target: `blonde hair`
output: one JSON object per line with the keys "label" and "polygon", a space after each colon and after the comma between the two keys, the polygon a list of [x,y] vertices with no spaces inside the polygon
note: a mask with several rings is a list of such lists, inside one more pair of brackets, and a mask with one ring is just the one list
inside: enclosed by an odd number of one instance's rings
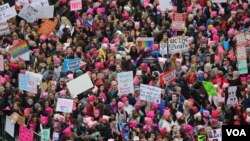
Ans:
{"label": "blonde hair", "polygon": [[69,21],[67,17],[63,16],[62,18],[61,16],[61,21],[62,23],[71,27],[72,27],[72,25],[70,21]]}

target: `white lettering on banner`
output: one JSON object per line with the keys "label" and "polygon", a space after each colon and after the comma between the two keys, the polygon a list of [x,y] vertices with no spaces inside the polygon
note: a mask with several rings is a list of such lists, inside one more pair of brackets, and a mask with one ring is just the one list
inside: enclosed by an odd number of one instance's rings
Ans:
{"label": "white lettering on banner", "polygon": [[239,129],[226,129],[227,135],[228,136],[232,136],[230,135],[237,136],[246,136],[246,133],[244,129],[240,129],[242,130],[240,132]]}
{"label": "white lettering on banner", "polygon": [[172,54],[183,52],[184,52],[188,51],[189,47],[188,36],[183,36],[185,37],[173,37],[168,39],[168,41],[169,53]]}
{"label": "white lettering on banner", "polygon": [[228,89],[228,96],[227,103],[229,106],[233,106],[238,103],[238,100],[236,96],[237,86],[230,86]]}
{"label": "white lettering on banner", "polygon": [[145,101],[158,103],[159,104],[161,100],[161,88],[156,87],[142,84],[140,86],[140,99]]}
{"label": "white lettering on banner", "polygon": [[165,84],[169,82],[175,78],[176,76],[175,71],[172,71],[172,72],[168,74],[163,77]]}
{"label": "white lettering on banner", "polygon": [[131,71],[127,72],[125,72],[119,73],[117,74],[118,80],[118,93],[119,95],[123,94],[127,94],[132,93],[134,92],[133,77],[133,72]]}

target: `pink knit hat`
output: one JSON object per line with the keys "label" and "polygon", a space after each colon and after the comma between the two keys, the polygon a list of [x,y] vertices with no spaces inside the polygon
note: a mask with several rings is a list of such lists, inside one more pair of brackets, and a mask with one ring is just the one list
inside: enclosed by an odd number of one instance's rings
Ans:
{"label": "pink knit hat", "polygon": [[118,108],[123,108],[124,107],[124,103],[123,103],[119,101],[118,104]]}
{"label": "pink knit hat", "polygon": [[50,107],[47,107],[45,110],[47,114],[51,114],[53,111],[54,110]]}
{"label": "pink knit hat", "polygon": [[94,14],[94,10],[91,8],[90,7],[87,11],[87,14],[89,14],[93,15]]}
{"label": "pink knit hat", "polygon": [[220,58],[217,54],[216,56],[215,54],[214,59],[216,62],[220,61]]}
{"label": "pink knit hat", "polygon": [[214,34],[212,38],[214,42],[215,41],[218,42],[219,40],[219,36],[215,34]]}
{"label": "pink knit hat", "polygon": [[188,125],[184,125],[184,129],[187,133],[191,133],[193,131],[193,127],[191,125],[187,124]]}
{"label": "pink knit hat", "polygon": [[187,9],[188,14],[189,13],[192,13],[193,11],[193,7],[191,6],[190,5]]}
{"label": "pink knit hat", "polygon": [[211,14],[212,17],[216,17],[217,15],[217,11],[212,11]]}
{"label": "pink knit hat", "polygon": [[217,34],[217,30],[214,26],[211,31],[212,34]]}
{"label": "pink knit hat", "polygon": [[30,108],[25,108],[24,111],[24,113],[30,114],[31,110]]}
{"label": "pink knit hat", "polygon": [[210,112],[207,110],[203,110],[203,116],[207,118],[210,116]]}
{"label": "pink knit hat", "polygon": [[41,116],[40,120],[43,125],[48,123],[48,118],[49,117]]}
{"label": "pink knit hat", "polygon": [[110,43],[109,42],[109,40],[106,36],[105,38],[103,38],[102,42],[106,44]]}
{"label": "pink knit hat", "polygon": [[70,127],[67,127],[63,132],[63,134],[67,136],[71,134],[71,132],[72,132]]}
{"label": "pink knit hat", "polygon": [[153,110],[157,110],[158,108],[158,104],[156,103],[152,103],[151,105]]}
{"label": "pink knit hat", "polygon": [[138,77],[136,75],[133,81],[135,85],[139,85],[139,81],[140,81]]}
{"label": "pink knit hat", "polygon": [[73,74],[68,74],[67,77],[69,80],[73,80],[74,78]]}
{"label": "pink knit hat", "polygon": [[92,95],[91,94],[88,98],[89,103],[90,102],[94,102],[96,100],[96,96]]}
{"label": "pink knit hat", "polygon": [[144,121],[145,119],[145,124],[147,125],[151,125],[153,122],[152,118],[146,117],[145,117]]}
{"label": "pink knit hat", "polygon": [[213,116],[211,117],[215,119],[218,118],[218,112],[219,111],[215,110],[211,112],[213,113],[211,115]]}
{"label": "pink knit hat", "polygon": [[102,119],[109,121],[110,117],[105,115],[104,116],[103,114]]}
{"label": "pink knit hat", "polygon": [[224,54],[224,50],[220,45],[218,48],[218,53],[220,54]]}
{"label": "pink knit hat", "polygon": [[62,90],[59,92],[60,96],[66,96],[66,90]]}
{"label": "pink knit hat", "polygon": [[155,116],[155,115],[154,111],[150,111],[145,115],[150,118],[154,118]]}
{"label": "pink knit hat", "polygon": [[129,123],[129,127],[132,128],[136,127],[138,124],[136,121],[130,121]]}
{"label": "pink knit hat", "polygon": [[125,20],[128,20],[130,16],[128,12],[124,12],[122,15]]}
{"label": "pink knit hat", "polygon": [[168,110],[164,110],[163,117],[166,119],[170,117],[170,111]]}

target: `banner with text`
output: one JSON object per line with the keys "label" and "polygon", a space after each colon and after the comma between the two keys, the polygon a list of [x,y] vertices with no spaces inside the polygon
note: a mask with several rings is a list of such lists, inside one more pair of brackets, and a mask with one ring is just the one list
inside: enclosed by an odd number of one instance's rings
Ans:
{"label": "banner with text", "polygon": [[186,26],[185,24],[186,18],[185,14],[183,13],[173,13],[173,17],[171,27],[172,30],[177,31],[184,31]]}
{"label": "banner with text", "polygon": [[232,106],[233,106],[238,103],[238,100],[236,95],[237,87],[238,86],[230,86],[228,89],[228,94],[227,103],[226,101],[227,105]]}
{"label": "banner with text", "polygon": [[65,59],[63,64],[62,69],[64,71],[73,71],[81,69],[80,68],[80,63],[81,63],[80,59]]}
{"label": "banner with text", "polygon": [[189,47],[189,45],[188,36],[176,36],[178,37],[173,37],[168,39],[168,49],[170,54],[172,54],[184,52],[188,51]]}
{"label": "banner with text", "polygon": [[140,84],[140,99],[145,101],[152,102],[160,104],[161,100],[161,88],[156,87],[148,85]]}
{"label": "banner with text", "polygon": [[17,13],[14,6],[12,7],[10,7],[8,3],[5,4],[0,6],[0,20],[1,22],[5,22],[11,18],[15,17],[17,14]]}
{"label": "banner with text", "polygon": [[56,106],[56,111],[67,113],[72,113],[73,104],[73,100],[69,99],[58,98],[58,100]]}
{"label": "banner with text", "polygon": [[82,0],[71,0],[70,3],[70,10],[73,11],[82,10]]}
{"label": "banner with text", "polygon": [[6,35],[11,33],[7,22],[0,22],[0,35]]}
{"label": "banner with text", "polygon": [[18,15],[20,17],[26,20],[27,22],[32,23],[35,21],[39,12],[38,9],[30,5],[25,5],[21,10]]}
{"label": "banner with text", "polygon": [[162,86],[163,86],[168,83],[174,81],[176,77],[175,70],[170,70],[168,71],[167,71],[163,73],[160,74],[160,79],[159,79],[161,87]]}

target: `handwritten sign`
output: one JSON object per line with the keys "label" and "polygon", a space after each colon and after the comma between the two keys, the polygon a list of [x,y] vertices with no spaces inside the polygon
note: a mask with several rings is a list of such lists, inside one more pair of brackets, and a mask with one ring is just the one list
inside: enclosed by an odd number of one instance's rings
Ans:
{"label": "handwritten sign", "polygon": [[243,33],[238,34],[236,36],[236,40],[238,45],[241,44],[246,44],[247,42],[246,37],[245,39],[245,34]]}
{"label": "handwritten sign", "polygon": [[6,116],[5,129],[6,132],[12,137],[14,137],[15,124],[11,122],[10,117]]}
{"label": "handwritten sign", "polygon": [[7,22],[0,22],[0,35],[6,35],[11,33]]}
{"label": "handwritten sign", "polygon": [[171,26],[171,29],[175,31],[184,31],[186,26],[185,24],[186,18],[185,14],[183,13],[173,13],[173,18]]}
{"label": "handwritten sign", "polygon": [[167,43],[161,42],[160,45],[160,54],[163,56],[167,54],[168,54],[168,48],[166,47],[168,47]]}
{"label": "handwritten sign", "polygon": [[238,100],[236,95],[237,87],[238,86],[231,86],[228,88],[228,92],[227,105],[232,106],[233,106],[238,103]]}
{"label": "handwritten sign", "polygon": [[54,21],[50,20],[44,20],[44,21],[41,26],[38,30],[38,34],[39,33],[43,35],[48,35],[55,30],[56,24]]}
{"label": "handwritten sign", "polygon": [[35,21],[39,11],[38,10],[38,9],[30,5],[25,5],[21,10],[18,15],[20,17],[26,20],[27,22],[32,23]]}
{"label": "handwritten sign", "polygon": [[246,53],[247,55],[246,50],[246,49],[245,45],[237,45],[237,49],[236,47],[237,51],[236,49],[237,53],[237,59],[246,59],[247,58]]}
{"label": "handwritten sign", "polygon": [[172,10],[173,10],[173,4],[171,0],[159,0],[159,4],[160,8],[161,11]]}
{"label": "handwritten sign", "polygon": [[0,6],[0,20],[1,22],[9,20],[9,19],[14,17],[18,14],[17,13],[14,6],[12,7],[10,7],[8,3],[5,4]]}
{"label": "handwritten sign", "polygon": [[202,81],[204,82],[202,82],[205,89],[208,95],[213,96],[217,96],[217,93],[214,87],[212,82]]}
{"label": "handwritten sign", "polygon": [[163,86],[164,84],[168,84],[170,82],[174,81],[176,77],[175,70],[170,70],[168,71],[167,71],[163,73],[160,74],[160,78],[159,82],[160,80],[160,85]]}
{"label": "handwritten sign", "polygon": [[184,52],[188,51],[189,47],[188,36],[181,36],[177,37],[173,37],[168,39],[168,45],[169,53],[172,54]]}
{"label": "handwritten sign", "polygon": [[19,77],[19,83],[18,85],[19,89],[27,91],[34,93],[37,93],[37,85],[42,81],[42,77],[44,77],[40,74],[35,73],[27,71],[25,74],[21,74],[20,72]]}
{"label": "handwritten sign", "polygon": [[140,84],[140,99],[146,101],[150,102],[154,102],[160,104],[161,100],[161,88],[156,87],[142,84]]}
{"label": "handwritten sign", "polygon": [[4,71],[4,60],[3,55],[0,55],[0,71]]}
{"label": "handwritten sign", "polygon": [[33,141],[34,140],[34,136],[33,132],[24,126],[22,125],[20,125],[19,132],[19,136],[18,137],[19,141]]}
{"label": "handwritten sign", "polygon": [[73,101],[74,100],[68,99],[58,98],[58,100],[56,106],[56,111],[67,113],[72,113]]}
{"label": "handwritten sign", "polygon": [[73,71],[81,69],[80,68],[80,63],[81,63],[80,59],[65,59],[63,64],[62,69],[64,71]]}
{"label": "handwritten sign", "polygon": [[36,6],[49,6],[49,4],[48,0],[31,0],[31,4],[29,5]]}
{"label": "handwritten sign", "polygon": [[127,72],[122,72],[117,74],[118,80],[118,94],[122,95],[123,94],[127,94],[132,93],[134,92],[133,77],[133,72],[131,71]]}
{"label": "handwritten sign", "polygon": [[42,129],[41,132],[41,141],[49,141],[50,139],[50,129]]}
{"label": "handwritten sign", "polygon": [[216,141],[214,140],[218,141],[222,141],[222,136],[221,127],[220,129],[216,129],[210,130],[207,131],[208,141]]}
{"label": "handwritten sign", "polygon": [[237,66],[240,74],[247,74],[248,73],[248,69],[247,60],[245,59],[238,59],[237,62]]}
{"label": "handwritten sign", "polygon": [[82,10],[82,0],[71,0],[70,3],[70,10],[73,11]]}
{"label": "handwritten sign", "polygon": [[212,0],[212,3],[227,3],[227,0]]}
{"label": "handwritten sign", "polygon": [[52,18],[54,17],[54,5],[49,5],[51,6],[36,6],[36,8],[37,8],[39,12],[37,16],[36,17],[37,19],[41,19]]}
{"label": "handwritten sign", "polygon": [[72,97],[76,96],[81,93],[91,88],[93,88],[93,84],[88,73],[86,73],[74,79],[67,83],[67,87],[68,87],[70,94],[71,92]]}

